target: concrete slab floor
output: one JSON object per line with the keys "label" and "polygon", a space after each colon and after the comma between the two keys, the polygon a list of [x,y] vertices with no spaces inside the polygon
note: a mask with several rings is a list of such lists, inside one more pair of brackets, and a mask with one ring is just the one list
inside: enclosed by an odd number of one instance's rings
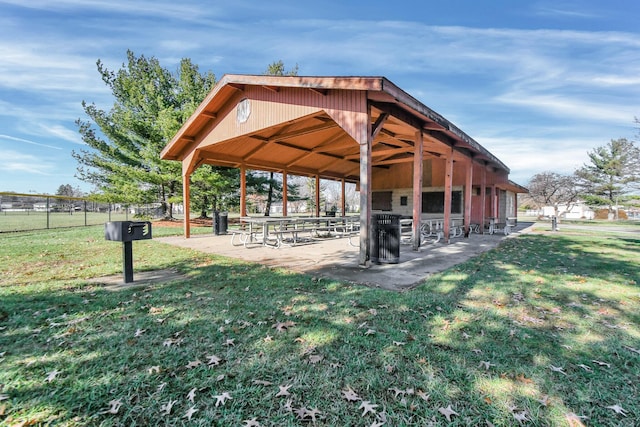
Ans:
{"label": "concrete slab floor", "polygon": [[248,247],[231,245],[231,235],[199,235],[186,239],[182,236],[155,238],[156,241],[218,255],[234,258],[320,277],[397,291],[411,289],[430,276],[467,260],[495,247],[506,238],[512,238],[529,231],[533,223],[519,223],[508,237],[501,233],[491,235],[473,234],[468,238],[452,238],[450,244],[442,243],[428,244],[421,247],[419,251],[413,251],[411,245],[401,245],[400,259],[398,264],[373,264],[367,268],[358,265],[359,248],[350,245],[347,238],[333,238],[319,239],[289,247],[272,248],[259,245],[252,245]]}

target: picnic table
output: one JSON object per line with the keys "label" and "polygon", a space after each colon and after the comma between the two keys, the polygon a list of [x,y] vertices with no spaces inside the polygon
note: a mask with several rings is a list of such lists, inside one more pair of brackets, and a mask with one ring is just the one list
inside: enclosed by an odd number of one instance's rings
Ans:
{"label": "picnic table", "polygon": [[242,245],[246,247],[253,244],[257,244],[277,248],[283,246],[293,246],[302,242],[307,242],[313,239],[321,238],[349,236],[359,231],[359,216],[346,216],[344,217],[241,217],[240,226],[237,230],[233,230],[231,242],[234,245]]}

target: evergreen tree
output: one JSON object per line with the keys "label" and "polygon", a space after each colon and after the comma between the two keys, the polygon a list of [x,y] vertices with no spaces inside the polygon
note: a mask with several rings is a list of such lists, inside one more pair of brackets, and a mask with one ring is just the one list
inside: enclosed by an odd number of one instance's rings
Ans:
{"label": "evergreen tree", "polygon": [[588,153],[590,162],[584,165],[575,172],[584,193],[605,198],[609,201],[609,209],[616,205],[620,196],[632,190],[634,185],[640,184],[640,150],[632,141],[622,138],[616,140],[612,140],[607,145],[598,147]]}
{"label": "evergreen tree", "polygon": [[89,149],[72,153],[79,164],[77,177],[92,184],[109,199],[125,202],[160,202],[165,217],[172,218],[171,204],[181,194],[181,163],[161,160],[159,155],[161,151],[207,94],[216,81],[212,73],[199,74],[198,67],[188,59],[181,60],[177,73],[172,73],[161,66],[157,58],[138,56],[128,50],[127,61],[118,72],[110,71],[99,59],[96,65],[103,81],[112,92],[114,103],[110,111],[104,111],[92,103],[82,103],[85,112],[90,120],[77,120],[79,131]]}

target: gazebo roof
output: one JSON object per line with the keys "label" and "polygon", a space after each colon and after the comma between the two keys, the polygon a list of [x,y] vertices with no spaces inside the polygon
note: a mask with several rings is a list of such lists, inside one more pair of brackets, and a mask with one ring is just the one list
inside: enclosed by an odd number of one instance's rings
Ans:
{"label": "gazebo roof", "polygon": [[191,159],[190,170],[204,163],[234,167],[244,166],[251,169],[279,171],[302,175],[315,175],[354,182],[359,180],[359,147],[345,127],[342,117],[362,106],[365,96],[372,140],[372,168],[387,168],[393,164],[412,161],[416,132],[422,132],[424,140],[424,158],[444,157],[453,150],[454,158],[468,158],[506,174],[510,171],[501,161],[476,141],[439,114],[416,99],[384,77],[293,77],[254,75],[224,75],[161,153],[162,159],[177,160]]}

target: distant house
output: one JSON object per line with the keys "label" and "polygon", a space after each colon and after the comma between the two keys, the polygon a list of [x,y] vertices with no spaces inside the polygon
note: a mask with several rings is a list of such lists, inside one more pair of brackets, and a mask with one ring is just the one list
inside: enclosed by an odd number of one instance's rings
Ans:
{"label": "distant house", "polygon": [[[559,205],[558,210],[560,213],[560,217],[566,219],[594,219],[596,213],[583,202],[579,202],[569,207],[566,205]],[[551,217],[555,215],[555,211],[553,206],[546,206],[542,208],[541,215],[547,217]]]}

